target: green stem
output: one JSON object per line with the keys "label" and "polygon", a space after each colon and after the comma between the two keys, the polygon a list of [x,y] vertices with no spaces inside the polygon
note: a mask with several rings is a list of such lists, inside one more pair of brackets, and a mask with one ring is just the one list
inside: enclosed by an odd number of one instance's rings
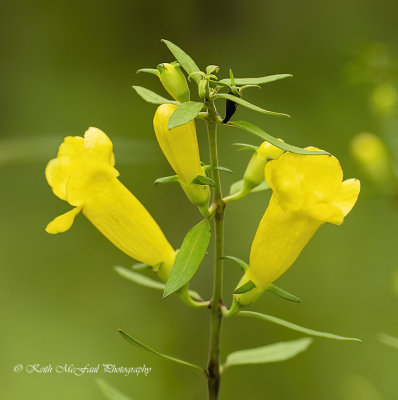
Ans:
{"label": "green stem", "polygon": [[[210,306],[211,314],[210,337],[209,354],[207,371],[209,400],[217,400],[218,396],[221,376],[220,369],[220,339],[223,301],[222,300],[223,276],[224,231],[224,214],[225,204],[222,198],[222,194],[219,169],[212,168],[212,177],[215,183],[213,203],[213,208],[215,208],[214,219],[215,254],[213,292]],[[207,124],[210,159],[211,167],[219,167],[217,147],[217,124],[218,116],[213,102],[209,100],[207,104],[209,112],[209,118]]]}

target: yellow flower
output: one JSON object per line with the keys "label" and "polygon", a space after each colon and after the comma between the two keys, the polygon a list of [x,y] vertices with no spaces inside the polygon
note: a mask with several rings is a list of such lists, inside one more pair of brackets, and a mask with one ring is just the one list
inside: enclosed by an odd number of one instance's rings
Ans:
{"label": "yellow flower", "polygon": [[393,179],[394,181],[393,170],[391,164],[391,159],[387,148],[382,139],[374,134],[365,132],[359,134],[354,137],[351,143],[351,153],[363,170],[381,190],[387,193],[392,191],[394,188]]}
{"label": "yellow flower", "polygon": [[56,218],[45,227],[47,232],[54,234],[68,230],[73,223],[75,216],[81,211],[102,234],[121,250],[133,258],[154,267],[159,267],[158,274],[163,281],[167,279],[175,258],[175,251],[171,246],[155,221],[145,208],[136,198],[117,178],[119,174],[114,167],[114,156],[112,143],[106,134],[97,128],[89,128],[85,133],[84,137],[66,137],[59,148],[57,158],[51,160],[46,167],[46,178],[55,195],[71,204],[76,208]]}
{"label": "yellow flower", "polygon": [[328,222],[338,225],[342,224],[344,218],[352,209],[357,199],[360,189],[360,182],[354,178],[343,181],[343,174],[340,164],[334,156],[324,155],[300,155],[292,153],[285,153],[277,160],[269,162],[265,169],[265,177],[273,192],[269,205],[258,227],[251,249],[249,266],[238,287],[251,280],[256,285],[255,289],[240,295],[235,295],[235,300],[242,305],[248,304],[255,300],[264,290],[293,264],[305,246],[317,230],[323,223]]}
{"label": "yellow flower", "polygon": [[190,93],[188,85],[185,77],[183,73],[177,65],[166,63],[162,63],[164,64],[159,64],[157,68],[159,72],[159,78],[162,84],[169,94],[176,100],[182,103],[190,101]]}
{"label": "yellow flower", "polygon": [[199,175],[206,176],[205,172],[200,162],[199,150],[196,133],[195,123],[193,120],[186,124],[174,128],[170,130],[168,128],[168,122],[171,115],[175,110],[177,106],[170,104],[161,104],[158,108],[155,114],[153,122],[155,133],[159,144],[166,158],[178,177],[182,188],[191,202],[200,207],[203,212],[207,212],[210,193],[208,186],[193,184],[192,181]]}

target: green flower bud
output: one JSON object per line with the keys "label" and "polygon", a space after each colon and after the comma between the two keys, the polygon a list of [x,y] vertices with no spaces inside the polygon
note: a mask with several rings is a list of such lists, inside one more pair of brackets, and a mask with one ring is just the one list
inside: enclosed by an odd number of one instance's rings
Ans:
{"label": "green flower bud", "polygon": [[201,79],[198,83],[198,93],[200,98],[203,99],[208,98],[209,93],[208,92],[208,81],[205,79]]}
{"label": "green flower bud", "polygon": [[188,85],[185,77],[183,73],[177,65],[174,64],[164,63],[163,64],[159,64],[157,68],[159,72],[159,78],[162,84],[168,93],[176,100],[182,103],[190,101],[190,93]]}
{"label": "green flower bud", "polygon": [[397,91],[393,85],[387,84],[378,84],[373,91],[371,98],[371,104],[373,109],[378,115],[386,117],[390,116],[396,112],[398,101],[398,95]]}
{"label": "green flower bud", "polygon": [[265,166],[268,161],[272,159],[278,159],[284,152],[284,150],[280,149],[273,145],[265,141],[260,146],[257,150],[253,155],[248,165],[244,174],[244,190],[249,191],[260,184],[264,181],[264,172]]}

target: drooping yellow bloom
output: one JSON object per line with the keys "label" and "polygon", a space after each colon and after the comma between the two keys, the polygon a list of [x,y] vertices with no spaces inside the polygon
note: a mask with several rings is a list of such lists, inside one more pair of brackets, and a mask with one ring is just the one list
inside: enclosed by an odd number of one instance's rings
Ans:
{"label": "drooping yellow bloom", "polygon": [[114,157],[112,143],[106,134],[97,128],[89,128],[85,133],[84,137],[66,137],[59,148],[57,158],[51,160],[46,167],[46,178],[55,195],[71,204],[76,208],[56,218],[46,226],[46,231],[53,234],[66,231],[70,228],[76,215],[81,211],[103,235],[107,237],[118,248],[133,258],[154,267],[159,267],[158,274],[163,281],[167,279],[175,258],[175,251],[171,246],[155,221],[145,208],[136,198],[117,178],[120,174],[114,167]]}
{"label": "drooping yellow bloom", "polygon": [[357,199],[360,189],[360,182],[355,179],[343,180],[343,174],[340,164],[334,156],[324,155],[300,155],[292,153],[285,153],[278,160],[270,161],[265,168],[265,177],[273,192],[269,205],[259,225],[251,247],[249,266],[238,287],[251,280],[257,287],[246,293],[239,295],[235,295],[235,300],[242,305],[248,304],[255,300],[265,289],[292,265],[308,242],[317,230],[323,223],[328,222],[338,225],[342,224],[344,218],[352,209]]}
{"label": "drooping yellow bloom", "polygon": [[168,128],[168,122],[171,115],[175,110],[177,106],[170,104],[161,104],[158,108],[155,114],[153,122],[155,133],[159,144],[166,158],[178,177],[182,188],[191,202],[199,207],[206,213],[210,196],[210,192],[208,186],[198,185],[191,182],[199,175],[206,176],[205,171],[201,165],[195,123],[193,120],[186,124],[174,128],[170,130]]}

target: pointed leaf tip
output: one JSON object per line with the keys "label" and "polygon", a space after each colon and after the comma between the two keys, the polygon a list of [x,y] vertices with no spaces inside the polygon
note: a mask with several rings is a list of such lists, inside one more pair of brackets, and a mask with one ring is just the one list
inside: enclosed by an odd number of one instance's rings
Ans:
{"label": "pointed leaf tip", "polygon": [[242,316],[251,317],[270,322],[283,326],[289,329],[297,331],[303,333],[307,335],[321,337],[329,339],[339,340],[344,341],[356,341],[361,342],[361,340],[356,338],[346,337],[341,336],[325,332],[315,331],[316,330],[306,328],[270,315],[256,312],[248,311],[242,311],[236,315]]}
{"label": "pointed leaf tip", "polygon": [[292,341],[280,342],[268,345],[262,347],[244,350],[239,351],[229,354],[224,365],[224,368],[237,365],[259,364],[284,361],[290,359],[303,352],[309,347],[313,340],[310,338],[304,338]]}
{"label": "pointed leaf tip", "polygon": [[119,334],[128,342],[137,348],[143,350],[161,357],[179,364],[185,365],[200,371],[202,374],[204,370],[200,367],[196,365],[189,362],[187,362],[171,356],[163,354],[132,337],[125,332],[121,329],[118,329]]}

